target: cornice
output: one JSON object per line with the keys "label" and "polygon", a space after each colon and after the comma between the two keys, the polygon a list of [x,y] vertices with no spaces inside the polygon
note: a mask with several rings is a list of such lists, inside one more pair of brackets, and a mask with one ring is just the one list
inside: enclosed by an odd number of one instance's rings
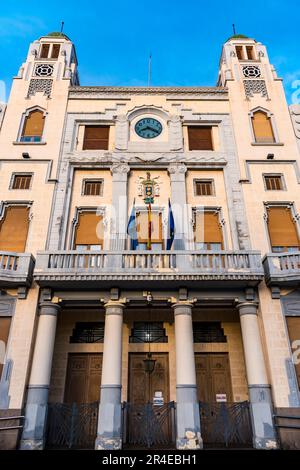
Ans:
{"label": "cornice", "polygon": [[90,86],[72,86],[69,90],[69,97],[75,97],[78,95],[87,95],[85,96],[94,95],[137,95],[135,94],[144,95],[227,95],[228,89],[224,87],[128,87]]}

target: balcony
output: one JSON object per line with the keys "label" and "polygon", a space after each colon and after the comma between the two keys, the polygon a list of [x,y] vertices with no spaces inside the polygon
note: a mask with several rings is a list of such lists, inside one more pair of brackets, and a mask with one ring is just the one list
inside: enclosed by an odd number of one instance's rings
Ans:
{"label": "balcony", "polygon": [[102,287],[125,284],[131,287],[138,281],[139,287],[156,284],[160,287],[163,280],[165,288],[169,284],[173,286],[177,283],[186,285],[196,281],[201,281],[201,286],[208,286],[224,285],[225,280],[236,286],[255,286],[262,280],[264,276],[260,253],[256,251],[221,251],[217,252],[203,251],[124,251],[117,252],[107,251],[96,252],[61,251],[57,252],[38,252],[37,261],[34,273],[34,279],[40,286],[57,288],[74,287],[99,287],[99,281]]}
{"label": "balcony", "polygon": [[31,254],[23,253],[6,252],[0,251],[0,288],[4,288],[21,287],[21,286],[28,287],[30,286],[32,281],[34,264],[35,262],[34,258]]}
{"label": "balcony", "polygon": [[300,282],[300,252],[295,252],[293,253],[283,253],[279,254],[277,253],[267,254],[263,259],[263,266],[264,266],[266,282],[268,286],[273,286],[281,284],[287,287],[292,286],[297,286]]}

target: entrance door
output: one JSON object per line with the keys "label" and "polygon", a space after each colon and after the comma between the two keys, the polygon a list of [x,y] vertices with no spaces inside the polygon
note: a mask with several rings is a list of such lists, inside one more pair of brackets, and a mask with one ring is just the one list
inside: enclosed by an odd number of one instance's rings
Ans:
{"label": "entrance door", "polygon": [[100,395],[101,378],[102,370],[102,354],[79,354],[69,354],[68,361],[67,373],[65,391],[65,403],[89,403],[99,401]]}
{"label": "entrance door", "polygon": [[168,354],[153,354],[152,357],[155,361],[154,371],[150,374],[145,371],[145,367],[144,360],[147,359],[147,354],[139,354],[132,353],[129,357],[129,374],[128,381],[129,385],[128,394],[128,402],[124,409],[127,428],[126,437],[126,443],[132,446],[141,448],[160,447],[173,447],[173,443],[175,438],[174,431],[174,403],[169,403],[169,375]]}
{"label": "entrance door", "polygon": [[217,400],[216,396],[219,394],[225,394],[227,402],[232,402],[232,395],[230,371],[229,361],[227,353],[220,353],[212,354],[200,353],[195,355],[198,400],[202,402],[216,402]]}
{"label": "entrance door", "polygon": [[152,401],[156,391],[156,393],[161,392],[164,403],[169,403],[169,377],[168,354],[152,354],[152,359],[156,360],[154,371],[150,374],[145,371],[144,359],[147,359],[147,354],[136,354],[134,353],[129,355],[129,402],[136,405],[142,405]]}

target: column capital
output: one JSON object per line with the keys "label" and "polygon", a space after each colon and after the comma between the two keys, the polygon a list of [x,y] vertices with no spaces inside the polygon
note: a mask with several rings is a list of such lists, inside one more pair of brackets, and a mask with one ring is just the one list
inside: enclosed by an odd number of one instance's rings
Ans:
{"label": "column capital", "polygon": [[236,305],[236,307],[239,311],[239,314],[240,316],[245,315],[257,315],[258,303],[256,302],[241,302]]}
{"label": "column capital", "polygon": [[125,176],[127,179],[127,175],[130,171],[130,166],[125,162],[115,162],[117,163],[113,163],[111,167],[111,172],[113,176]]}
{"label": "column capital", "polygon": [[187,172],[187,168],[185,164],[183,163],[171,163],[168,167],[168,171],[172,180],[179,180],[177,179],[184,180],[185,178],[185,173]]}
{"label": "column capital", "polygon": [[39,315],[44,315],[57,316],[61,309],[60,305],[52,303],[53,302],[41,302],[39,305]]}
{"label": "column capital", "polygon": [[122,315],[125,307],[125,304],[121,302],[115,301],[109,301],[104,305],[105,311],[105,315]]}
{"label": "column capital", "polygon": [[172,305],[172,307],[174,311],[174,315],[192,315],[192,311],[193,305],[191,302],[185,301],[187,302],[183,301],[181,302],[177,302]]}

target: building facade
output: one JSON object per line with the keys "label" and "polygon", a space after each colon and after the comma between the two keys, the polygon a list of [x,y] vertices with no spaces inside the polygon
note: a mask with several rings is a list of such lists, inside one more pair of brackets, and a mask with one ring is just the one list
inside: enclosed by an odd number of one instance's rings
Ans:
{"label": "building facade", "polygon": [[[37,449],[67,447],[106,449],[171,446],[181,449],[198,449],[210,445],[228,445],[272,449],[282,446],[278,416],[300,415],[300,370],[297,358],[300,337],[299,172],[299,106],[287,106],[282,84],[269,60],[265,45],[240,35],[232,37],[223,45],[217,87],[80,87],[75,49],[69,38],[56,32],[33,42],[13,84],[8,104],[0,109],[0,337],[4,355],[0,386],[0,416],[5,424],[0,434],[1,448]],[[296,432],[291,438],[294,447],[300,447],[300,439]]]}

